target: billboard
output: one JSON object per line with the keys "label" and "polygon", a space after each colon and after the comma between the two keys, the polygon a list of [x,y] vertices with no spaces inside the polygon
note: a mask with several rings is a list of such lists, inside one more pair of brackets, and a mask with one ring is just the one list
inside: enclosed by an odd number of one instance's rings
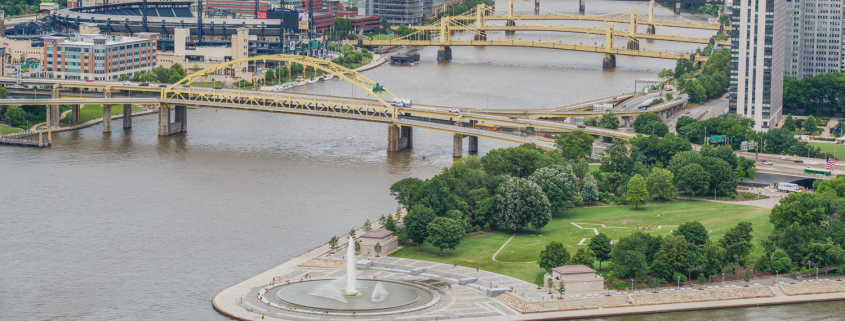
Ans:
{"label": "billboard", "polygon": [[309,22],[308,15],[307,13],[301,12],[298,15],[298,29],[308,29]]}
{"label": "billboard", "polygon": [[257,19],[267,19],[267,11],[257,11]]}

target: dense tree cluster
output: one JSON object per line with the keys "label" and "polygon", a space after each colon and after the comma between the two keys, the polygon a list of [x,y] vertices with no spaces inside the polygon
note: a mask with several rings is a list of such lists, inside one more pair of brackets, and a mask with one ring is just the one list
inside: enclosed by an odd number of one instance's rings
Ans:
{"label": "dense tree cluster", "polygon": [[136,82],[154,82],[171,84],[176,83],[186,77],[187,73],[183,67],[177,63],[168,68],[165,68],[160,66],[148,72],[141,72],[137,73],[130,78],[128,75],[121,75],[120,80],[130,80]]}
{"label": "dense tree cluster", "polygon": [[800,80],[790,77],[784,77],[783,92],[783,104],[791,108],[801,108],[811,112],[820,112],[823,106],[827,106],[835,108],[840,108],[845,101],[845,74],[838,72],[830,72],[814,76],[810,76],[804,77]]}

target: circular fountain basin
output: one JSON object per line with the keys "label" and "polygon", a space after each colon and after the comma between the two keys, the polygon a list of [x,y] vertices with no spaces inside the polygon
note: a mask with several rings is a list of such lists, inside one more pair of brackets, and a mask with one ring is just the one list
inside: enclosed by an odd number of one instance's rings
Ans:
{"label": "circular fountain basin", "polygon": [[393,310],[399,308],[419,305],[423,301],[431,301],[431,295],[425,290],[415,286],[387,280],[357,280],[356,285],[357,296],[347,296],[342,294],[345,290],[346,281],[332,280],[313,280],[301,283],[293,283],[289,285],[281,286],[275,294],[275,297],[285,304],[306,308],[334,311],[354,311],[371,312],[375,310]]}

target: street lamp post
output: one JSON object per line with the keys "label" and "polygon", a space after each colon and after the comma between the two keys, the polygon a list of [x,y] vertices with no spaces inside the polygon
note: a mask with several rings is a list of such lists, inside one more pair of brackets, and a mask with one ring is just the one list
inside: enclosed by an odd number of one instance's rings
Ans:
{"label": "street lamp post", "polygon": [[812,149],[812,147],[809,147],[808,150],[808,157],[807,162],[809,165],[810,157],[810,152]]}
{"label": "street lamp post", "polygon": [[633,281],[635,280],[631,279],[631,290],[633,293]]}
{"label": "street lamp post", "polygon": [[779,280],[779,272],[780,271],[776,270],[776,280],[775,284],[776,286]]}
{"label": "street lamp post", "polygon": [[722,287],[724,287],[724,273],[721,273],[722,279]]}
{"label": "street lamp post", "polygon": [[680,276],[677,276],[678,291],[680,291]]}

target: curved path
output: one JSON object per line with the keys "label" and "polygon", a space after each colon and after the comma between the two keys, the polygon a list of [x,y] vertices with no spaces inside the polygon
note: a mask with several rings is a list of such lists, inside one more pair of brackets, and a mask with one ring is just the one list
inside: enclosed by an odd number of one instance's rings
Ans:
{"label": "curved path", "polygon": [[503,263],[536,263],[536,261],[524,262],[505,262],[496,260],[496,257],[499,252],[503,249],[504,249],[507,244],[514,238],[516,234],[513,234],[509,240],[504,243],[497,252],[493,254],[492,260],[496,262]]}

